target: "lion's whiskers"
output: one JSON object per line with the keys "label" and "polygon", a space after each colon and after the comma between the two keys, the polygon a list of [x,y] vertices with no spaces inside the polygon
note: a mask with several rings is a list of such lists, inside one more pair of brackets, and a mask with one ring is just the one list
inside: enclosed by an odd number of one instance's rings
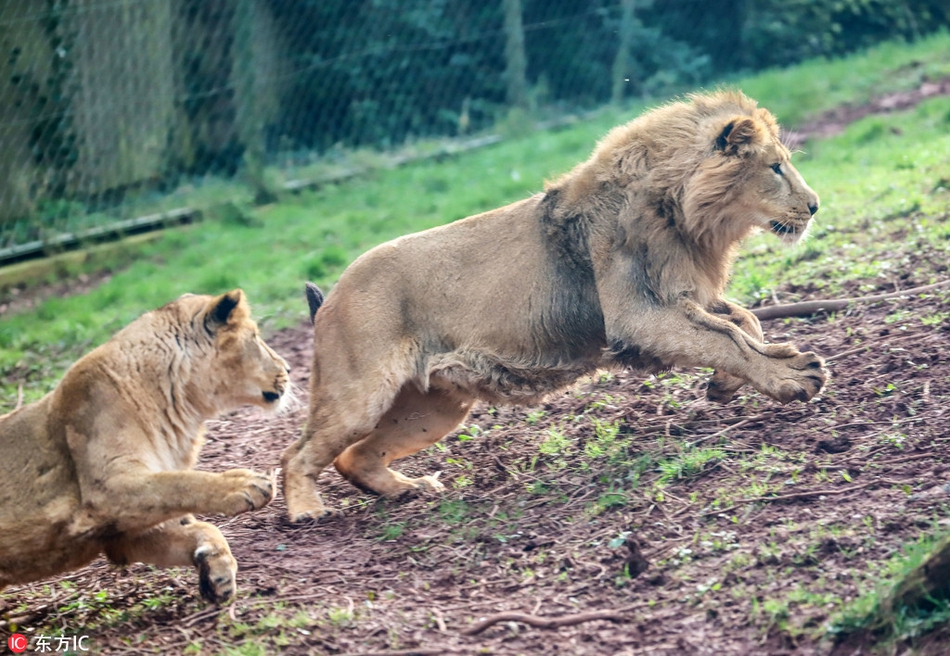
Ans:
{"label": "lion's whiskers", "polygon": [[288,413],[294,411],[302,406],[302,402],[298,395],[298,387],[292,381],[288,380],[284,391],[274,412],[279,415]]}

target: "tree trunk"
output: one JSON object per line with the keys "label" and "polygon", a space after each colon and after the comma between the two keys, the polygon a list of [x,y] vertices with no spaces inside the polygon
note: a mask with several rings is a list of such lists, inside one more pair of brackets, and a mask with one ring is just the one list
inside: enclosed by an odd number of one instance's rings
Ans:
{"label": "tree trunk", "polygon": [[613,64],[612,75],[612,85],[611,102],[616,105],[623,100],[626,88],[631,87],[632,69],[630,65],[630,49],[632,42],[634,23],[634,12],[636,0],[622,0],[621,4],[622,10],[617,53]]}
{"label": "tree trunk", "polygon": [[505,54],[506,60],[507,99],[510,107],[528,108],[526,74],[526,61],[521,0],[503,0],[504,12],[504,27],[506,38]]}

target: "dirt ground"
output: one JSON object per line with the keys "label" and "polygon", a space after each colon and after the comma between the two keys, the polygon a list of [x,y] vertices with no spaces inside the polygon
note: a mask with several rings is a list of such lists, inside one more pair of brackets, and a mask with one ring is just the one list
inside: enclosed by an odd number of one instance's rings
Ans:
{"label": "dirt ground", "polygon": [[[345,511],[340,517],[318,524],[287,524],[283,497],[256,513],[218,522],[240,564],[238,598],[227,607],[208,606],[198,597],[195,571],[134,565],[120,570],[101,560],[58,579],[7,589],[0,598],[0,638],[16,629],[34,640],[39,636],[89,636],[85,644],[100,653],[477,654],[663,655],[830,654],[837,656],[874,653],[867,638],[827,638],[826,624],[845,605],[887,575],[889,561],[921,536],[948,529],[950,517],[950,287],[939,291],[857,306],[834,316],[762,322],[769,341],[791,341],[826,356],[832,377],[827,389],[810,403],[781,406],[749,390],[725,407],[704,401],[705,372],[682,372],[655,378],[625,372],[588,381],[536,408],[477,407],[464,427],[437,446],[399,462],[397,468],[414,475],[439,471],[448,491],[441,496],[381,500],[357,491],[330,469],[319,481],[330,504]],[[302,425],[305,407],[274,418],[243,409],[211,423],[199,468],[216,472],[236,467],[273,468]],[[919,250],[899,267],[905,276],[852,282],[853,296],[910,288],[948,277],[946,252]],[[291,362],[295,381],[305,399],[312,341],[308,325],[271,335],[268,342]],[[894,653],[946,654],[950,633],[947,627],[894,645]],[[529,614],[535,624],[565,618],[565,626],[544,628],[507,617],[470,636],[479,621],[502,612]],[[816,299],[814,288],[779,288],[782,302]],[[618,428],[608,440],[599,428]]]}
{"label": "dirt ground", "polygon": [[[435,447],[399,463],[406,473],[440,472],[449,490],[442,497],[382,500],[358,492],[331,470],[320,481],[331,504],[345,510],[341,518],[314,525],[288,525],[282,497],[261,511],[219,523],[240,563],[240,597],[229,607],[206,606],[197,596],[196,573],[137,565],[121,570],[99,561],[47,588],[48,582],[11,589],[2,596],[3,630],[89,635],[95,649],[104,653],[204,651],[210,653],[252,642],[287,653],[694,654],[858,654],[863,648],[818,640],[832,612],[877,580],[888,557],[923,533],[950,525],[950,432],[946,429],[950,392],[950,288],[942,293],[890,300],[811,320],[773,320],[763,324],[769,340],[789,340],[825,355],[833,377],[826,391],[810,403],[780,406],[751,391],[724,407],[703,400],[704,376],[691,374],[656,379],[626,373],[580,386],[535,409],[476,408],[465,429],[445,439],[445,451]],[[200,467],[214,472],[236,467],[273,468],[306,415],[303,407],[274,419],[243,409],[212,423]],[[650,453],[652,459],[637,481],[584,449],[594,439],[591,419],[618,421],[627,459]],[[546,629],[504,620],[475,635],[463,635],[476,621],[506,610],[548,618],[611,609],[615,617]],[[307,387],[311,339],[307,325],[274,335],[269,342],[290,361],[297,386]],[[719,444],[724,456],[661,486],[658,464],[697,444]],[[916,643],[919,653],[941,654],[945,630]],[[568,438],[559,454],[542,447],[553,426]],[[807,290],[786,289],[787,294],[808,299]]]}

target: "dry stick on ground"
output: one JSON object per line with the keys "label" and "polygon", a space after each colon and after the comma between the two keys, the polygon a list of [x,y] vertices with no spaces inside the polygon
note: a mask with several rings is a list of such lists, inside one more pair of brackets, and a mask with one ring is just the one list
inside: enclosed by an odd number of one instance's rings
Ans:
{"label": "dry stick on ground", "polygon": [[514,611],[502,612],[488,617],[472,625],[463,631],[463,635],[475,635],[500,622],[512,621],[524,623],[537,628],[555,628],[574,625],[594,620],[626,621],[630,619],[625,613],[640,607],[644,604],[637,604],[616,609],[595,611],[588,612],[552,618],[542,617]]}
{"label": "dry stick on ground", "polygon": [[734,510],[738,505],[747,503],[768,502],[781,501],[827,495],[837,495],[865,488],[883,482],[879,480],[875,480],[845,488],[826,490],[821,490],[807,491],[798,493],[768,497],[764,496],[738,499],[733,500],[734,505],[728,508],[717,509],[700,514],[699,516],[702,517],[724,513]]}
{"label": "dry stick on ground", "polygon": [[714,433],[700,438],[690,443],[694,446],[705,441],[721,436],[731,430],[738,430],[758,421],[758,417],[752,417],[739,422],[718,431]]}
{"label": "dry stick on ground", "polygon": [[908,296],[926,292],[940,288],[950,286],[950,280],[896,292],[858,297],[847,299],[834,299],[811,301],[781,305],[767,306],[753,309],[752,313],[761,320],[780,318],[810,316],[822,312],[840,311],[855,303],[870,303],[897,297]]}
{"label": "dry stick on ground", "polygon": [[453,653],[457,653],[457,650],[447,647],[442,648],[424,648],[390,651],[353,652],[341,656],[439,656],[443,654]]}

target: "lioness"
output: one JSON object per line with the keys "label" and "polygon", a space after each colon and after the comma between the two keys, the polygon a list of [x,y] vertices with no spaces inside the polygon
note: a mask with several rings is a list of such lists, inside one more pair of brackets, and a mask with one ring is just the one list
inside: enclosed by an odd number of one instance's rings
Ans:
{"label": "lioness", "polygon": [[204,421],[246,403],[274,410],[286,400],[290,387],[287,363],[263,342],[241,289],[216,297],[189,294],[135,320],[108,341],[73,364],[57,387],[41,400],[0,417],[0,459],[4,464],[6,482],[0,489],[0,589],[9,584],[28,582],[82,566],[103,552],[114,563],[144,562],[163,566],[190,565],[198,567],[201,595],[218,603],[234,595],[236,564],[226,540],[216,526],[195,520],[189,513],[234,515],[263,507],[273,498],[273,477],[243,469],[214,473],[191,471],[203,441]]}
{"label": "lioness", "polygon": [[389,463],[438,441],[462,421],[477,398],[497,403],[531,404],[601,367],[625,366],[649,373],[674,366],[716,368],[707,396],[725,402],[745,382],[781,403],[812,398],[827,380],[822,361],[815,353],[801,353],[790,344],[766,344],[755,316],[722,298],[738,243],[756,228],[766,229],[788,243],[801,239],[820,200],[792,165],[773,116],[741,93],[724,91],[667,104],[609,132],[589,159],[533,197],[502,208],[386,243],[362,255],[346,270],[316,315],[309,420],[301,438],[284,452],[282,461],[289,515],[293,521],[328,514],[314,483],[329,463],[358,487],[388,496],[412,489],[442,489],[435,477],[408,478],[388,468]]}

